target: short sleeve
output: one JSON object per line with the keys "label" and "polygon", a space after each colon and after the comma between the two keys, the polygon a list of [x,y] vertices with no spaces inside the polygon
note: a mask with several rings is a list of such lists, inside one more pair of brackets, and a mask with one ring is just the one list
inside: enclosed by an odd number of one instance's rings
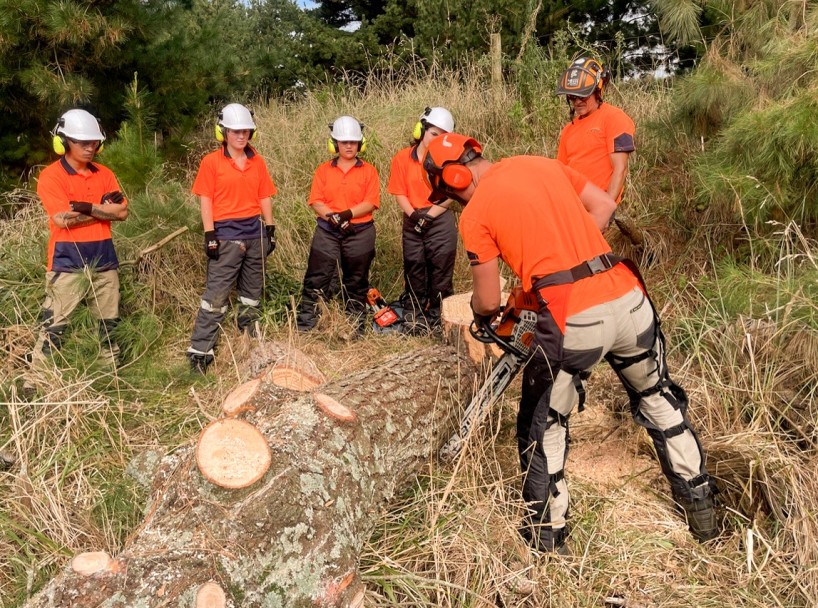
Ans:
{"label": "short sleeve", "polygon": [[380,207],[380,180],[377,171],[374,166],[369,165],[367,179],[366,188],[363,201],[371,204],[378,208]]}
{"label": "short sleeve", "polygon": [[634,135],[635,131],[635,125],[632,120],[626,113],[620,111],[611,115],[609,123],[606,128],[608,153],[617,153],[622,152],[629,153],[635,151]]}
{"label": "short sleeve", "polygon": [[210,198],[214,198],[215,194],[216,178],[216,168],[215,168],[212,155],[208,154],[202,160],[191,190],[193,194]]}
{"label": "short sleeve", "polygon": [[579,195],[585,187],[589,181],[586,177],[577,171],[561,162],[558,166],[562,169],[576,194]]}
{"label": "short sleeve", "polygon": [[474,217],[473,214],[468,214],[464,211],[461,215],[459,230],[461,234],[470,265],[475,266],[489,261],[500,256],[500,252],[485,223],[480,221],[479,217]]}

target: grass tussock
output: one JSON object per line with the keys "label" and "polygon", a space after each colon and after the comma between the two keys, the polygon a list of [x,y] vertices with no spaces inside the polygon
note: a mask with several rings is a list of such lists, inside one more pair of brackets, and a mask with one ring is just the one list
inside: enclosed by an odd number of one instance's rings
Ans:
{"label": "grass tussock", "polygon": [[[516,451],[514,412],[520,384],[514,385],[456,465],[431,462],[415,486],[379,517],[361,559],[369,606],[454,606],[813,606],[818,604],[816,493],[816,362],[815,243],[796,224],[782,223],[761,235],[734,209],[696,208],[695,185],[687,170],[699,144],[673,123],[672,89],[665,83],[634,81],[610,88],[607,98],[633,115],[640,133],[623,209],[644,232],[646,241],[638,247],[609,232],[613,248],[640,260],[665,323],[674,376],[691,395],[691,415],[721,486],[726,529],[719,541],[697,546],[675,509],[649,443],[626,413],[626,399],[609,369],[600,367],[592,376],[588,411],[572,416],[572,444],[567,471],[572,489],[571,558],[535,555],[521,542],[516,529],[523,510]],[[189,376],[184,354],[205,276],[197,204],[188,192],[200,157],[215,146],[208,120],[187,166],[154,166],[161,161],[149,153],[138,157],[152,166],[146,183],[124,184],[131,201],[131,218],[116,227],[115,240],[123,265],[122,365],[114,372],[95,362],[99,347],[93,318],[80,310],[53,371],[38,378],[34,393],[24,396],[25,354],[33,346],[43,289],[46,224],[36,196],[25,189],[4,195],[11,219],[0,223],[0,346],[0,448],[17,456],[17,466],[0,475],[0,604],[18,607],[78,550],[106,550],[115,554],[140,520],[145,489],[125,474],[132,459],[150,449],[164,453],[190,441],[218,411],[220,400],[238,381],[250,344],[237,335],[229,314],[213,371],[206,379]],[[292,99],[254,105],[260,133],[257,146],[267,161],[280,192],[274,200],[278,245],[269,262],[263,307],[263,338],[290,344],[308,355],[331,380],[399,354],[409,355],[429,339],[371,334],[356,342],[339,302],[329,302],[316,332],[301,336],[294,332],[292,310],[297,302],[314,224],[306,199],[314,168],[326,159],[327,124],[343,113],[362,120],[369,145],[366,159],[378,168],[385,189],[376,219],[378,238],[372,281],[390,300],[401,292],[400,212],[385,190],[391,156],[408,143],[412,127],[426,105],[451,108],[460,129],[479,138],[491,160],[513,154],[555,153],[559,128],[568,116],[546,82],[534,107],[536,81],[529,78],[524,95],[512,86],[492,89],[477,68],[470,72],[374,76],[350,86],[329,87]],[[469,269],[461,253],[454,278],[457,290],[469,289]],[[143,251],[176,229],[189,229],[152,254]],[[558,69],[541,61],[534,66],[542,75]],[[733,204],[742,209],[745,194],[737,189]]]}

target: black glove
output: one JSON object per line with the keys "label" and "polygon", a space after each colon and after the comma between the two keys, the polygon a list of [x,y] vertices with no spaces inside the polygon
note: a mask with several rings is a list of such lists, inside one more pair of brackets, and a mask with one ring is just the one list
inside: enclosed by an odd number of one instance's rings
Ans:
{"label": "black glove", "polygon": [[346,210],[339,213],[334,213],[328,216],[327,218],[330,224],[344,235],[352,234],[354,230],[350,222],[353,214],[351,210]]}
{"label": "black glove", "polygon": [[267,225],[266,228],[265,252],[265,256],[269,256],[276,248],[275,230],[275,225]]}
{"label": "black glove", "polygon": [[219,249],[220,241],[216,237],[216,233],[215,230],[205,231],[205,252],[209,259],[218,260],[219,256]]}
{"label": "black glove", "polygon": [[91,216],[92,203],[80,201],[70,201],[69,203],[71,211],[77,212],[86,215]]}
{"label": "black glove", "polygon": [[101,198],[100,204],[119,204],[123,202],[125,197],[121,191],[112,191],[104,194]]}
{"label": "black glove", "polygon": [[421,235],[429,228],[435,219],[435,217],[426,214],[421,217],[417,221],[414,227],[415,232]]}
{"label": "black glove", "polygon": [[470,306],[473,314],[474,322],[475,326],[479,329],[489,326],[490,327],[491,323],[497,315],[497,311],[490,314],[483,314],[477,313],[474,309],[473,304],[473,300],[470,300]]}

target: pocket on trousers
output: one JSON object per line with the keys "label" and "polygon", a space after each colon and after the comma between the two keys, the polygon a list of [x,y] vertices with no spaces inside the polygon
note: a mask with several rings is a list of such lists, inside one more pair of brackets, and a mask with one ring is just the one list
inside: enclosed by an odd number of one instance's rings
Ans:
{"label": "pocket on trousers", "polygon": [[566,323],[566,330],[563,342],[563,353],[564,369],[584,370],[592,367],[600,361],[604,353],[604,322],[600,320],[587,323]]}

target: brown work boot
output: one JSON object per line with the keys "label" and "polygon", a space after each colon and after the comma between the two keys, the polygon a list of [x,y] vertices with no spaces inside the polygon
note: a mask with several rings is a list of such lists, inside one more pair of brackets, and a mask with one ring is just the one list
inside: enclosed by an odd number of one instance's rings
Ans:
{"label": "brown work boot", "polygon": [[703,499],[691,501],[693,502],[680,500],[679,503],[685,514],[691,534],[699,542],[705,542],[716,538],[720,533],[718,522],[715,511],[713,498],[711,496]]}

